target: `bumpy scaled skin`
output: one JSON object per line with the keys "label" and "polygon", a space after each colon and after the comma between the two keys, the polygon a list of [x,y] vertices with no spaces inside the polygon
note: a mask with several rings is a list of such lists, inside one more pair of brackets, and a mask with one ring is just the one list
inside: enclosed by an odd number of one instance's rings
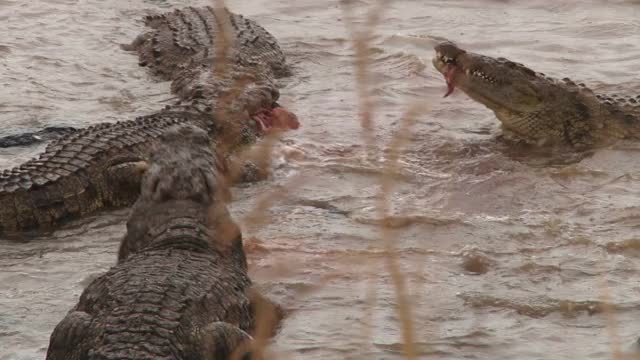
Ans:
{"label": "bumpy scaled skin", "polygon": [[[213,204],[224,210],[225,204],[229,199],[229,188],[223,175],[226,171],[226,164],[223,157],[215,150],[215,140],[211,140],[204,131],[192,126],[171,127],[152,147],[152,154],[149,167],[142,182],[140,196],[133,207],[127,227],[127,233],[121,244],[118,259],[120,263],[132,253],[136,253],[153,241],[152,232],[163,227],[167,218],[175,217],[176,211],[173,206],[165,206],[167,199],[172,199],[180,203],[185,202],[187,206],[180,205],[186,212],[180,213],[209,226],[215,225],[219,235],[223,226],[210,223]],[[225,211],[221,211],[220,218],[232,227],[232,239],[238,235],[238,229]],[[204,209],[200,206],[193,206],[191,202],[207,205]]]}
{"label": "bumpy scaled skin", "polygon": [[640,97],[597,95],[583,84],[577,84],[567,78],[557,80],[536,72],[519,63],[515,63],[504,58],[495,58],[468,52],[449,42],[444,42],[435,47],[436,55],[432,61],[436,69],[444,75],[449,87],[448,95],[457,87],[473,99],[483,104],[493,111],[501,122],[505,131],[529,142],[541,145],[555,144],[568,145],[579,148],[602,146],[620,139],[640,139]]}
{"label": "bumpy scaled skin", "polygon": [[227,211],[222,195],[224,190],[216,170],[218,161],[212,152],[206,132],[191,126],[181,126],[163,134],[143,181],[141,195],[133,209],[121,247],[118,264],[90,284],[81,295],[78,303],[57,326],[51,336],[47,360],[121,359],[230,359],[233,352],[236,359],[252,359],[247,346],[251,339],[249,333],[254,325],[253,306],[246,261],[240,232]]}
{"label": "bumpy scaled skin", "polygon": [[[116,124],[101,124],[72,132],[50,144],[39,157],[13,169],[5,170],[0,175],[0,233],[32,229],[46,229],[102,208],[128,206],[137,198],[141,176],[154,139],[175,124],[189,123],[207,130],[227,156],[240,147],[254,143],[260,134],[277,129],[296,129],[299,125],[296,116],[277,104],[279,93],[273,79],[275,73],[283,73],[286,68],[284,56],[271,36],[261,27],[237,15],[228,14],[234,21],[240,49],[238,57],[264,62],[238,62],[229,64],[230,71],[215,73],[209,57],[213,43],[207,43],[215,32],[211,29],[212,9],[189,9],[146,19],[153,30],[141,36],[131,47],[140,51],[141,59],[158,52],[158,63],[147,64],[163,76],[173,75],[172,91],[180,98],[177,103],[155,114]],[[188,41],[193,51],[180,53],[183,49],[165,42],[166,38]],[[179,66],[181,71],[164,73],[158,69],[176,71]],[[187,20],[183,23],[176,23],[178,18]],[[150,45],[160,46],[157,50]]]}
{"label": "bumpy scaled skin", "polygon": [[99,208],[131,205],[137,197],[141,176],[145,169],[150,147],[154,139],[173,125],[185,123],[199,123],[202,127],[210,121],[207,116],[193,112],[165,111],[157,114],[140,117],[132,121],[101,124],[74,132],[48,145],[44,152],[36,159],[31,160],[15,168],[4,170],[0,175],[0,231],[13,231],[27,228],[48,227],[67,219],[90,213]]}
{"label": "bumpy scaled skin", "polygon": [[[146,16],[145,23],[151,30],[139,36],[132,44],[123,47],[127,50],[136,51],[139,55],[140,65],[148,67],[152,72],[161,78],[172,81],[171,89],[185,105],[196,103],[210,107],[215,114],[225,113],[225,118],[241,114],[267,114],[253,117],[260,129],[265,132],[277,129],[297,129],[300,123],[293,113],[277,111],[272,113],[274,109],[283,110],[275,101],[280,97],[274,78],[290,75],[290,71],[283,53],[274,37],[255,22],[223,9],[187,7],[163,14]],[[226,57],[219,56],[224,50]],[[245,93],[237,93],[241,88]]]}
{"label": "bumpy scaled skin", "polygon": [[[144,23],[152,30],[141,35],[130,45],[123,47],[128,50],[137,50],[139,54],[139,62],[141,66],[148,66],[153,72],[166,80],[172,80],[181,70],[190,68],[196,63],[219,61],[216,54],[217,49],[226,48],[230,64],[252,68],[259,64],[266,67],[276,77],[285,76],[290,73],[285,61],[285,57],[274,37],[254,21],[245,18],[241,15],[231,13],[226,9],[215,9],[211,7],[189,8],[177,9],[170,13],[147,16]],[[221,34],[225,34],[229,42],[223,43]]]}
{"label": "bumpy scaled skin", "polygon": [[240,119],[251,117],[262,132],[267,133],[273,130],[280,130],[297,129],[300,125],[296,116],[275,102],[279,97],[279,92],[269,71],[259,71],[260,66],[249,70],[237,65],[230,66],[229,70],[219,74],[209,66],[203,64],[183,71],[175,77],[171,87],[172,91],[182,99],[181,104],[200,108],[225,118],[228,123],[244,123]]}

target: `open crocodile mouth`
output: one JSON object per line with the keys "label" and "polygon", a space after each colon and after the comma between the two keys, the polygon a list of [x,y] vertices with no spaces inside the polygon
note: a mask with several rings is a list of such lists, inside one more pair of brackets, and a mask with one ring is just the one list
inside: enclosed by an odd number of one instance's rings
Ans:
{"label": "open crocodile mouth", "polygon": [[[444,96],[445,98],[454,92],[455,88],[459,86],[463,79],[469,78],[475,81],[480,81],[488,85],[497,85],[497,80],[479,69],[472,70],[454,62],[445,64],[441,71],[445,79],[447,86],[447,90]],[[463,87],[462,90],[467,92],[470,90]]]}
{"label": "open crocodile mouth", "polygon": [[509,108],[508,104],[498,102],[485,92],[479,91],[475,91],[464,83],[469,79],[478,81],[479,80],[488,85],[494,85],[498,82],[493,78],[480,70],[472,70],[454,62],[443,65],[445,66],[438,70],[443,74],[447,85],[447,89],[444,97],[447,97],[452,94],[457,87],[460,87],[468,96],[477,101],[494,110],[500,108]]}
{"label": "open crocodile mouth", "polygon": [[457,65],[453,64],[447,64],[443,75],[444,75],[447,86],[447,90],[444,96],[445,97],[447,97],[454,92],[455,88],[455,79],[456,73],[460,71],[460,69]]}
{"label": "open crocodile mouth", "polygon": [[456,59],[448,56],[449,55],[444,55],[437,51],[435,59],[434,60],[434,64],[444,77],[447,85],[447,90],[444,97],[447,97],[453,93],[456,87],[456,78],[464,74],[465,70],[462,66],[457,63]]}
{"label": "open crocodile mouth", "polygon": [[256,113],[252,117],[256,122],[261,131],[266,134],[279,131],[295,130],[301,126],[296,115],[290,111],[276,103],[272,107],[263,109]]}
{"label": "open crocodile mouth", "polygon": [[460,55],[467,53],[465,51],[459,48],[455,44],[448,42],[443,42],[434,47],[436,53],[433,59],[433,64],[439,72],[443,74],[447,85],[447,90],[444,97],[446,97],[453,93],[456,87],[456,79],[459,74],[464,74],[464,69],[457,59]]}
{"label": "open crocodile mouth", "polygon": [[464,85],[467,80],[479,81],[491,85],[496,85],[498,80],[483,71],[474,61],[470,61],[469,54],[448,41],[435,46],[436,53],[433,62],[438,71],[442,73],[445,79],[447,86],[447,90],[444,97],[451,95],[454,91],[456,87],[462,87],[462,90],[466,92],[469,90]]}

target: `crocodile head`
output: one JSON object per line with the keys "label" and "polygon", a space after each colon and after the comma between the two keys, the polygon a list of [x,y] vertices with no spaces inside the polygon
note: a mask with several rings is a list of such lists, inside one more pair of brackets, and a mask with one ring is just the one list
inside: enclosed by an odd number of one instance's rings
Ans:
{"label": "crocodile head", "polygon": [[162,133],[156,140],[151,151],[150,164],[142,179],[140,195],[133,207],[127,226],[127,234],[121,243],[117,262],[124,261],[130,254],[138,252],[154,243],[165,240],[183,248],[198,244],[202,234],[211,232],[205,239],[211,247],[221,251],[229,252],[243,266],[247,265],[242,250],[241,233],[238,226],[231,217],[225,205],[232,198],[225,174],[227,167],[225,157],[212,145],[213,140],[205,130],[193,125],[182,124],[173,126]]}
{"label": "crocodile head", "polygon": [[548,96],[555,95],[548,90],[552,83],[544,77],[540,77],[532,70],[522,65],[503,58],[494,58],[466,51],[449,42],[439,43],[435,48],[436,54],[433,60],[434,67],[444,75],[448,88],[446,96],[450,95],[457,87],[473,99],[483,104],[495,112],[498,116],[516,113],[538,112]]}
{"label": "crocodile head", "polygon": [[281,106],[275,102],[272,106],[263,108],[252,116],[253,120],[257,123],[261,131],[265,133],[268,133],[276,131],[285,131],[291,129],[298,129],[300,125],[298,118],[294,113]]}
{"label": "crocodile head", "polygon": [[190,201],[203,203],[207,205],[218,200],[229,201],[231,196],[223,175],[226,170],[227,163],[217,149],[211,146],[212,140],[206,131],[194,125],[176,125],[160,135],[153,146],[150,164],[142,182],[140,199],[144,201],[164,202],[171,201]]}
{"label": "crocodile head", "polygon": [[461,90],[474,100],[481,103],[493,111],[502,124],[503,129],[523,140],[540,145],[547,144],[568,144],[574,146],[588,145],[601,135],[594,130],[608,125],[608,130],[599,132],[608,135],[625,134],[622,130],[612,128],[613,125],[595,122],[593,117],[603,111],[596,95],[582,84],[576,84],[567,78],[556,80],[534,71],[521,64],[502,58],[495,58],[465,51],[448,41],[435,46],[436,55],[433,60],[434,67],[445,77],[448,88],[446,97],[457,88]]}
{"label": "crocodile head", "polygon": [[231,64],[222,74],[218,68],[211,67],[210,62],[204,61],[198,66],[190,67],[179,72],[171,86],[171,90],[186,102],[201,107],[207,112],[232,114],[231,118],[235,118],[238,114],[246,115],[252,119],[251,126],[255,126],[260,133],[267,133],[278,131],[294,130],[300,128],[300,122],[295,114],[277,103],[280,96],[278,88],[269,70],[260,64],[256,64],[257,69],[248,68],[240,64]]}

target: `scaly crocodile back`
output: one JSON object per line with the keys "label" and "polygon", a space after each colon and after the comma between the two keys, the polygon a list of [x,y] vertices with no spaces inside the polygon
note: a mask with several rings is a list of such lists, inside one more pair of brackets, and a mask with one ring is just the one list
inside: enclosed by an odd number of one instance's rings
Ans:
{"label": "scaly crocodile back", "polygon": [[177,9],[170,13],[146,16],[145,23],[151,30],[137,38],[127,49],[139,51],[139,64],[148,67],[157,75],[166,80],[172,80],[177,72],[204,61],[212,63],[216,57],[216,42],[221,34],[222,26],[231,33],[228,34],[231,63],[249,67],[259,63],[265,65],[277,76],[287,75],[289,71],[285,61],[285,57],[274,37],[257,23],[225,9],[216,10],[211,7],[188,7],[183,9]]}
{"label": "scaly crocodile back", "polygon": [[[68,217],[86,214],[102,207],[130,205],[134,202],[139,191],[139,179],[117,179],[109,177],[108,169],[121,163],[139,161],[148,157],[149,147],[152,141],[169,128],[177,124],[192,122],[205,123],[205,117],[194,113],[176,112],[169,111],[137,118],[131,121],[100,124],[76,131],[48,145],[44,152],[37,158],[11,169],[5,169],[0,175],[0,231],[13,231],[28,227],[50,227]],[[126,185],[125,181],[131,181],[131,189]]]}
{"label": "scaly crocodile back", "polygon": [[179,226],[168,229],[163,235],[166,240],[164,248],[152,249],[135,254],[95,280],[85,289],[76,306],[57,326],[52,334],[47,356],[47,360],[85,359],[88,354],[97,359],[202,359],[208,342],[199,340],[209,335],[214,341],[208,341],[211,350],[225,354],[231,353],[236,345],[222,339],[215,332],[207,333],[207,325],[213,323],[224,323],[237,328],[237,332],[248,332],[253,325],[250,301],[245,292],[251,284],[245,270],[223,261],[208,248],[205,238],[212,235],[196,223],[187,226],[188,219],[182,219]]}
{"label": "scaly crocodile back", "polygon": [[[233,222],[222,199],[216,196],[225,185],[218,182],[219,170],[206,131],[190,125],[175,126],[161,136],[151,159],[151,167],[144,177],[141,194],[127,224],[127,233],[121,244],[121,254],[117,265],[94,281],[84,290],[76,306],[56,327],[52,334],[47,355],[47,360],[86,359],[199,359],[211,358],[228,359],[241,342],[251,339],[248,333],[255,323],[249,292],[250,285],[240,231],[230,234],[224,228]],[[123,257],[122,247],[128,249]]]}
{"label": "scaly crocodile back", "polygon": [[[249,117],[266,108],[271,108],[280,95],[273,80],[274,76],[285,74],[287,69],[284,55],[272,35],[256,23],[226,10],[216,11],[209,7],[197,8],[190,7],[161,15],[147,17],[145,21],[150,30],[138,37],[128,49],[138,50],[141,63],[148,66],[162,78],[173,80],[172,91],[180,100],[157,113],[126,122],[100,124],[71,133],[51,143],[39,157],[0,174],[0,232],[8,232],[31,228],[51,228],[66,220],[90,213],[100,208],[126,206],[132,204],[138,196],[141,174],[126,164],[147,159],[152,141],[172,125],[189,123],[208,130],[229,151],[255,141],[260,131]],[[215,41],[220,35],[221,24],[228,28],[233,47],[228,68],[224,73],[213,73]],[[215,116],[224,113],[224,119]]]}
{"label": "scaly crocodile back", "polygon": [[[585,104],[589,109],[592,137],[596,139],[596,143],[606,144],[615,141],[615,139],[640,139],[640,96],[633,97],[628,95],[608,94],[599,94],[584,86],[579,86],[579,91]],[[564,81],[571,89],[572,82],[565,79]]]}

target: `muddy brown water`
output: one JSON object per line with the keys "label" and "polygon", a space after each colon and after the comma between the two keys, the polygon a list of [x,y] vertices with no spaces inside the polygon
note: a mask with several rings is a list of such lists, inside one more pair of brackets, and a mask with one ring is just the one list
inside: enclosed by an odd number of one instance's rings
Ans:
{"label": "muddy brown water", "polygon": [[[296,71],[282,89],[282,102],[300,115],[302,128],[285,136],[284,143],[304,151],[305,157],[281,163],[270,180],[234,189],[233,215],[242,220],[263,194],[279,189],[289,194],[269,207],[270,221],[265,225],[243,222],[252,276],[266,294],[292,310],[272,347],[283,359],[403,359],[395,294],[380,240],[380,223],[388,227],[409,289],[419,358],[450,359],[611,359],[614,351],[629,351],[640,333],[640,145],[621,143],[570,164],[551,163],[495,145],[499,128],[493,114],[458,91],[444,100],[445,84],[430,64],[435,42],[446,37],[471,50],[511,58],[554,77],[569,77],[610,93],[640,93],[640,4],[636,1],[396,1],[388,6],[371,50],[375,103],[375,141],[387,145],[408,105],[418,101],[428,107],[418,117],[395,178],[390,216],[381,219],[376,209],[380,189],[382,153],[367,154],[359,126],[352,65],[353,51],[339,2],[311,0],[228,1],[230,7],[259,21],[279,39]],[[201,5],[206,1],[0,0],[0,115],[2,136],[50,125],[87,126],[97,122],[124,120],[159,109],[169,99],[168,84],[153,80],[118,44],[129,42],[142,30],[141,15],[184,5]],[[74,304],[86,284],[114,264],[118,243],[124,231],[127,209],[100,214],[71,224],[54,233],[22,244],[0,240],[0,359],[43,359],[51,331]],[[0,166],[14,166],[36,154],[45,145],[0,149]]]}

